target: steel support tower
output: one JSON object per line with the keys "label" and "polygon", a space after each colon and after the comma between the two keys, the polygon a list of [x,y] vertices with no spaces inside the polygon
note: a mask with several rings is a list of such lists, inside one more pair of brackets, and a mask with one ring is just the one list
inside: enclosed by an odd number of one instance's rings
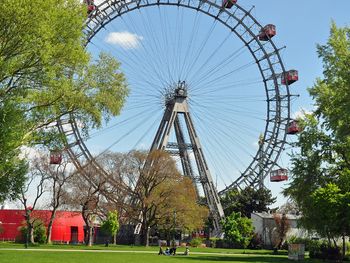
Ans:
{"label": "steel support tower", "polygon": [[[197,194],[198,196],[198,191],[196,182],[200,182],[202,186],[213,221],[214,230],[212,234],[219,237],[222,236],[222,230],[220,225],[220,221],[224,216],[223,209],[215,186],[206,161],[205,159],[200,141],[194,127],[193,122],[189,110],[187,95],[187,86],[184,81],[178,83],[171,93],[168,94],[165,102],[166,108],[162,119],[151,147],[151,151],[156,150],[171,151],[169,152],[174,153],[173,149],[177,149],[180,158],[184,176],[187,176],[191,178],[196,188]],[[189,151],[191,149],[193,151],[194,157],[198,172],[198,176],[195,176],[191,163]],[[181,124],[180,120],[181,116],[184,120],[185,126],[186,126],[190,142],[186,144],[184,130]],[[173,126],[177,142],[178,143],[169,143],[169,139]]]}

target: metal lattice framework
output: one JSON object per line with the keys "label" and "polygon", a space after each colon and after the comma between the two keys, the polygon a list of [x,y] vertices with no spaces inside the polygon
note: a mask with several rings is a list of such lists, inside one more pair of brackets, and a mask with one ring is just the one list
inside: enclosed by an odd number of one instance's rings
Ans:
{"label": "metal lattice framework", "polygon": [[[262,179],[266,178],[273,167],[276,163],[283,149],[286,139],[286,129],[290,119],[290,102],[291,96],[288,85],[282,85],[281,80],[281,76],[286,72],[279,53],[280,49],[277,48],[271,39],[267,41],[260,41],[258,36],[263,27],[251,14],[252,9],[246,10],[236,4],[230,9],[222,8],[221,1],[215,0],[207,0],[203,1],[195,0],[109,0],[101,3],[89,17],[86,23],[84,30],[86,38],[88,44],[100,30],[113,20],[137,9],[153,6],[172,6],[192,9],[205,14],[219,22],[230,30],[242,41],[253,57],[260,72],[264,85],[267,105],[265,130],[261,139],[262,144],[259,148],[255,156],[240,177],[227,187],[218,193],[223,194],[230,189],[235,188],[243,188],[247,186],[251,186],[257,188]],[[58,121],[58,127],[60,132],[65,135],[66,141],[66,150],[73,163],[81,173],[84,173],[84,167],[87,163],[103,174],[108,178],[108,173],[98,164],[84,143],[81,133],[73,114],[65,116]]]}

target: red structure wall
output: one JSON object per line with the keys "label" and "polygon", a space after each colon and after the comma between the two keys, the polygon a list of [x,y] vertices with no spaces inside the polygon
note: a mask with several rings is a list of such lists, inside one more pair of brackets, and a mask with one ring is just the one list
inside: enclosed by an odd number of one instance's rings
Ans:
{"label": "red structure wall", "polygon": [[[55,219],[52,228],[52,241],[57,242],[64,242],[75,243],[84,241],[84,222],[80,212],[61,211],[57,211]],[[25,224],[24,219],[25,210],[9,210],[5,209],[0,211],[0,216],[1,228],[4,230],[0,234],[0,240],[14,240],[20,236],[20,227]],[[30,216],[34,218],[39,218],[47,227],[51,213],[51,211],[47,210],[34,210]]]}

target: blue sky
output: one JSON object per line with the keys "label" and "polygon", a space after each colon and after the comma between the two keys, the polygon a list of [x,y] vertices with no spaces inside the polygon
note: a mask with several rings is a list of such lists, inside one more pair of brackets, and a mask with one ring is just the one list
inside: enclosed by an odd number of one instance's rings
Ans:
{"label": "blue sky", "polygon": [[[220,189],[234,180],[250,161],[257,148],[257,138],[264,128],[264,120],[266,109],[264,94],[256,67],[251,62],[250,53],[241,50],[241,44],[237,38],[229,36],[229,32],[220,25],[213,25],[212,20],[189,11],[165,10],[162,14],[156,9],[125,16],[123,20],[116,20],[99,33],[88,47],[94,56],[102,50],[110,53],[120,60],[130,85],[131,95],[121,116],[111,120],[106,129],[92,133],[92,137],[87,143],[93,153],[98,153],[108,148],[114,151],[127,151],[133,148],[147,149],[159,124],[163,111],[162,92],[178,80],[189,80],[192,115],[214,178]],[[278,47],[287,46],[281,53],[285,67],[299,70],[299,81],[291,86],[292,92],[301,96],[292,102],[292,114],[303,109],[312,110],[312,101],[305,89],[311,86],[316,78],[322,76],[322,65],[316,54],[316,43],[324,44],[328,39],[331,19],[339,26],[349,25],[350,21],[348,13],[350,9],[350,0],[319,1],[313,0],[300,1],[262,0],[239,0],[238,4],[247,9],[256,6],[252,13],[261,24],[275,24],[277,28],[277,35],[273,40]],[[279,193],[286,184],[280,183],[271,183],[266,180],[266,185],[278,199],[277,205],[281,205],[285,200]],[[228,64],[216,71],[219,62],[233,53],[237,54]],[[287,151],[279,161],[280,166],[288,166]],[[219,78],[233,69],[241,67],[245,69],[233,72],[229,78]],[[209,31],[210,35],[202,52],[198,52]],[[217,48],[218,50],[209,63],[205,63]],[[190,42],[192,49],[186,53],[185,48]],[[196,63],[186,62],[191,55]],[[190,40],[195,35],[195,42]]]}

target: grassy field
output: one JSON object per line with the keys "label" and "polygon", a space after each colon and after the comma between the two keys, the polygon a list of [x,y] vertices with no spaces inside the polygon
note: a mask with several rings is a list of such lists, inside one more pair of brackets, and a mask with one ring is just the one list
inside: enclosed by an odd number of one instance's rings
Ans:
{"label": "grassy field", "polygon": [[[0,243],[0,263],[53,263],[59,262],[66,263],[96,263],[107,262],[130,263],[137,262],[148,263],[160,263],[167,262],[176,263],[185,262],[192,263],[229,262],[255,262],[259,263],[278,262],[292,262],[287,259],[286,251],[280,255],[271,255],[271,251],[263,250],[241,250],[223,249],[201,248],[190,248],[190,256],[184,256],[179,254],[184,253],[184,248],[178,248],[179,255],[171,256],[157,256],[158,247],[149,247],[149,248],[133,246],[111,246],[107,248],[103,246],[93,246],[91,249],[84,246],[74,246],[58,245],[30,247],[27,251],[22,244],[14,244]],[[307,259],[303,262],[321,262]]]}

